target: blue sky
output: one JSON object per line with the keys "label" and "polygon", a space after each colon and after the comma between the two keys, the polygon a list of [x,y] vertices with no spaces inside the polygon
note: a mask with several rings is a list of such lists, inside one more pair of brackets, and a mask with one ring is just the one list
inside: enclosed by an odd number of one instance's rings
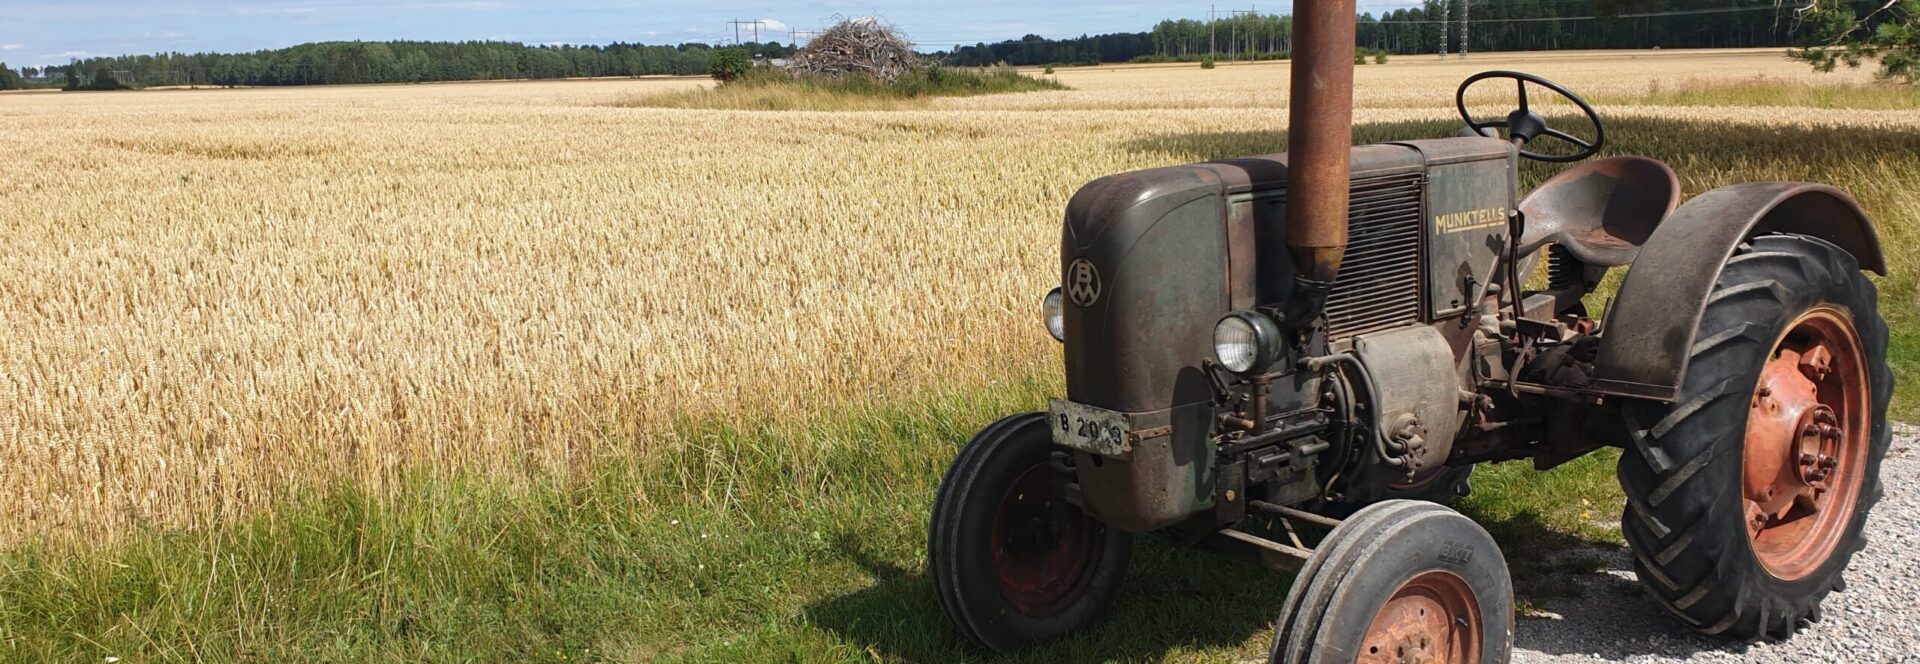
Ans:
{"label": "blue sky", "polygon": [[[1051,37],[1144,30],[1163,18],[1205,18],[1208,3],[1071,0],[968,0],[940,2],[921,0],[793,0],[782,2],[669,0],[656,2],[488,0],[183,0],[174,2],[133,0],[64,0],[60,2],[5,0],[0,1],[0,60],[15,66],[62,64],[74,57],[167,51],[248,51],[313,41],[409,39],[426,40],[496,39],[534,43],[682,42],[732,39],[731,19],[763,20],[763,40],[777,33],[784,41],[790,29],[817,30],[834,15],[884,17],[929,49],[1014,38],[1030,33]],[[1360,0],[1361,10],[1375,12],[1417,4],[1417,0]],[[1291,1],[1266,4],[1254,2],[1232,7],[1288,11]]]}

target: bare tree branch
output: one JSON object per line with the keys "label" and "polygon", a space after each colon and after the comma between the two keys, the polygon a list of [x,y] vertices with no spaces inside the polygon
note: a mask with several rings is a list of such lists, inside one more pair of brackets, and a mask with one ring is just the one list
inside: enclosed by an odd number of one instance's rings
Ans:
{"label": "bare tree branch", "polygon": [[918,56],[913,52],[912,44],[893,27],[873,18],[846,19],[836,16],[839,22],[816,36],[792,58],[789,66],[796,75],[815,76],[865,75],[886,83],[891,83],[912,70],[918,63]]}

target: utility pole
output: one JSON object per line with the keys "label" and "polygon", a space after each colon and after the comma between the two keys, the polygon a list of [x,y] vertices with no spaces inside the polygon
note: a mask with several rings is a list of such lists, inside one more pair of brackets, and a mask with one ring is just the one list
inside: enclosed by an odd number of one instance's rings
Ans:
{"label": "utility pole", "polygon": [[1251,10],[1229,10],[1225,12],[1228,16],[1230,21],[1230,44],[1229,53],[1231,62],[1237,62],[1237,55],[1239,51],[1238,19],[1243,15],[1253,15],[1256,11]]}
{"label": "utility pole", "polygon": [[1469,50],[1471,22],[1470,17],[1471,4],[1472,0],[1462,0],[1463,7],[1462,18],[1462,36],[1460,42],[1459,51],[1463,59],[1467,57]]}
{"label": "utility pole", "polygon": [[1217,54],[1217,10],[1215,5],[1210,5],[1208,14],[1209,20],[1209,48],[1208,57],[1211,58]]}
{"label": "utility pole", "polygon": [[735,45],[741,44],[741,34],[740,29],[742,25],[751,25],[754,39],[757,44],[760,38],[759,29],[763,21],[759,20],[746,21],[742,20],[731,20],[726,22],[733,27],[735,34]]}
{"label": "utility pole", "polygon": [[1449,45],[1448,40],[1451,27],[1450,18],[1451,0],[1441,0],[1442,14],[1442,19],[1440,23],[1439,50],[1440,59],[1444,60],[1448,54],[1449,50]]}

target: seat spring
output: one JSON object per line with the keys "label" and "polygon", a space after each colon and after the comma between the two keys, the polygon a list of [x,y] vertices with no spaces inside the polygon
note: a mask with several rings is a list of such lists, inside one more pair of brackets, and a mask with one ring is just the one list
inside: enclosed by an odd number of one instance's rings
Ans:
{"label": "seat spring", "polygon": [[1577,288],[1583,285],[1585,268],[1584,264],[1563,247],[1556,244],[1549,247],[1547,259],[1549,286],[1549,290],[1559,290]]}

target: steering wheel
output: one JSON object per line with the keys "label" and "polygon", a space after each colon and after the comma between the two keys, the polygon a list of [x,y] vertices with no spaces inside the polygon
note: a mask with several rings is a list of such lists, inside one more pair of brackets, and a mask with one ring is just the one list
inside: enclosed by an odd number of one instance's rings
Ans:
{"label": "steering wheel", "polygon": [[[1520,154],[1527,158],[1549,163],[1570,163],[1580,161],[1596,155],[1605,144],[1605,130],[1599,115],[1584,99],[1559,84],[1535,75],[1512,71],[1488,71],[1471,76],[1462,83],[1456,94],[1457,109],[1472,133],[1489,137],[1491,129],[1505,129],[1510,139],[1518,146],[1522,146]],[[1596,132],[1592,142],[1549,127],[1546,118],[1532,110],[1529,100],[1528,83],[1545,88],[1572,102],[1584,113]],[[1508,79],[1517,81],[1519,108],[1502,120],[1478,121],[1468,109],[1466,101],[1468,89],[1487,79]],[[1543,154],[1525,150],[1526,143],[1542,136],[1554,138],[1578,148],[1578,152],[1570,155]]]}

